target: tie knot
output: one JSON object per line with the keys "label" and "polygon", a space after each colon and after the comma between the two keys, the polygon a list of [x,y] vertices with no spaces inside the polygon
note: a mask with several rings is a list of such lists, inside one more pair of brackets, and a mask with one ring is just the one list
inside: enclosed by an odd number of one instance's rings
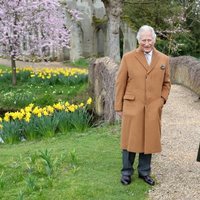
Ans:
{"label": "tie knot", "polygon": [[146,57],[150,56],[150,53],[144,53]]}

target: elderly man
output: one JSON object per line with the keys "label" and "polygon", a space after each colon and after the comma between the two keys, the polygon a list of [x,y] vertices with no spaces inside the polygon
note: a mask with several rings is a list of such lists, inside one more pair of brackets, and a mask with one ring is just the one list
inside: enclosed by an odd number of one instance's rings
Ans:
{"label": "elderly man", "polygon": [[117,76],[115,91],[115,110],[122,118],[121,136],[122,162],[123,166],[121,171],[122,175],[121,180],[122,184],[127,185],[131,183],[131,177],[134,171],[133,166],[136,153],[139,153],[138,172],[140,178],[150,185],[154,185],[155,182],[150,175],[152,153],[156,153],[161,151],[161,115],[163,106],[166,102],[169,94],[171,85],[170,80],[169,57],[155,49],[154,45],[156,40],[156,35],[152,27],[145,25],[138,30],[137,37],[139,45],[137,49],[127,53],[123,56]]}

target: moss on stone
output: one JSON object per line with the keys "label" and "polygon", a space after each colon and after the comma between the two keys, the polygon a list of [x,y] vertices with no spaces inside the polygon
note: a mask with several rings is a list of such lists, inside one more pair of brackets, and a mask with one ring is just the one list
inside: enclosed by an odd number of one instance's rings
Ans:
{"label": "moss on stone", "polygon": [[104,17],[101,19],[94,16],[93,16],[92,20],[95,25],[102,25],[107,23],[108,19],[107,17]]}

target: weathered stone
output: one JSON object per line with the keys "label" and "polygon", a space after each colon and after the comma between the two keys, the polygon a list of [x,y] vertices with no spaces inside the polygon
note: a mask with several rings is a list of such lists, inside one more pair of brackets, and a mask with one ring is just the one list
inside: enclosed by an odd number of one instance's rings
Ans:
{"label": "weathered stone", "polygon": [[123,38],[123,53],[129,52],[130,51],[136,48],[137,47],[136,32],[135,32],[130,28],[126,22],[121,23],[123,22],[121,22],[120,27],[121,32],[123,35],[119,38]]}
{"label": "weathered stone", "polygon": [[114,109],[114,93],[115,79],[116,73],[118,69],[118,65],[111,59],[108,57],[104,57],[98,59],[91,63],[90,67],[89,68],[89,79],[90,89],[92,97],[94,100],[94,105],[95,112],[101,119],[110,123],[114,122],[116,117],[114,116],[116,115]]}
{"label": "weathered stone", "polygon": [[[75,34],[72,30],[72,40],[76,41],[81,39],[78,37],[82,37],[82,54],[80,54],[80,57],[88,57],[95,56],[100,57],[107,56],[111,57],[116,58],[115,61],[120,62],[119,47],[119,39],[123,39],[123,53],[131,50],[136,48],[137,43],[136,38],[136,33],[132,31],[130,27],[124,22],[120,21],[121,5],[120,7],[121,0],[115,1],[110,1],[110,5],[107,9],[107,14],[102,0],[85,0],[69,3],[73,0],[66,0],[70,8],[74,8],[78,10],[82,13],[82,20],[78,24],[79,28],[80,26],[81,33]],[[119,30],[121,30],[121,34],[119,38]],[[74,49],[73,52],[77,52]],[[77,49],[79,52],[79,47]],[[109,18],[113,18],[109,20]]]}
{"label": "weathered stone", "polygon": [[[76,9],[81,12],[81,18],[82,18],[78,23],[71,21],[68,19],[69,24],[72,24],[73,29],[71,32],[71,36],[72,46],[70,50],[69,49],[70,56],[70,60],[76,60],[82,57],[87,57],[96,56],[100,55],[98,51],[102,52],[102,48],[104,52],[104,46],[105,39],[102,37],[98,37],[98,32],[100,28],[96,29],[95,23],[93,21],[94,17],[99,19],[100,20],[104,18],[106,14],[104,6],[101,0],[82,0],[80,1],[66,0],[68,6],[72,9]],[[99,44],[101,44],[100,48]]]}
{"label": "weathered stone", "polygon": [[83,48],[81,47],[83,46],[82,35],[83,34],[81,29],[80,28],[77,24],[73,24],[71,30],[72,28],[71,32],[72,30],[72,34],[73,38],[72,36],[70,42],[71,47],[69,52],[70,54],[70,60],[74,62],[74,61],[79,59],[81,57]]}
{"label": "weathered stone", "polygon": [[120,39],[120,18],[122,11],[122,0],[114,0],[116,1],[108,0],[102,0],[104,3],[108,19],[107,28],[107,50],[105,55],[110,57],[114,59],[114,61],[119,63],[120,61],[120,47],[119,43]]}
{"label": "weathered stone", "polygon": [[178,57],[174,57],[176,58],[171,57],[170,59],[171,71],[171,77],[172,83],[180,84],[190,89],[196,93],[200,96],[200,61],[197,59],[193,57],[189,56],[182,56]]}

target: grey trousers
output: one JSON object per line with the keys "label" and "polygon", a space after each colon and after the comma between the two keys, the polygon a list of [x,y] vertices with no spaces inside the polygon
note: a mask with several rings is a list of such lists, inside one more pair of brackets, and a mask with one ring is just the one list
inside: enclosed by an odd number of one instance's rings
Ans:
{"label": "grey trousers", "polygon": [[[136,154],[137,153],[131,152],[126,151],[128,150],[123,150],[122,153],[122,164],[123,166],[121,171],[122,175],[129,176],[133,175],[134,170],[133,166]],[[152,154],[149,154],[139,153],[138,171],[138,174],[142,176],[146,176],[150,174],[151,168],[151,160]]]}

